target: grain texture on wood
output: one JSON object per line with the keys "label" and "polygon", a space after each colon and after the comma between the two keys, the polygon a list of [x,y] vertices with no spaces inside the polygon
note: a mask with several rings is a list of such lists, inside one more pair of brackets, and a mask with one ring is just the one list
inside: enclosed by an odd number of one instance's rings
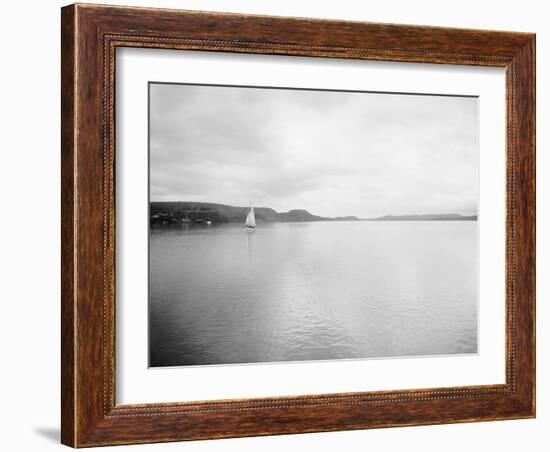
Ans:
{"label": "grain texture on wood", "polygon": [[[231,437],[522,418],[535,416],[535,39],[533,34],[335,21],[89,5],[74,5],[62,8],[62,370],[62,443],[75,447]],[[115,112],[114,98],[116,51],[117,47],[142,47],[193,51],[234,52],[504,67],[507,73],[506,92],[507,123],[506,172],[506,286],[506,384],[499,385],[255,399],[120,406],[115,403]]]}
{"label": "grain texture on wood", "polygon": [[61,145],[61,248],[62,263],[61,280],[62,300],[61,319],[61,409],[63,417],[61,428],[61,439],[64,444],[75,446],[75,405],[77,388],[74,383],[75,371],[75,337],[76,327],[74,323],[75,314],[74,273],[74,252],[76,245],[74,234],[74,187],[75,177],[74,172],[75,144],[75,95],[74,88],[76,71],[74,53],[75,46],[74,7],[69,7],[62,10],[61,48],[61,118],[62,122]]}

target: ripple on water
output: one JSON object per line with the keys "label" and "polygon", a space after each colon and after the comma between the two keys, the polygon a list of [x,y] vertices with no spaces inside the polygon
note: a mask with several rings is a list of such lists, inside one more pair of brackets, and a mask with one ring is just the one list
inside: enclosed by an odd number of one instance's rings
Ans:
{"label": "ripple on water", "polygon": [[471,222],[324,222],[318,223],[260,225],[255,234],[245,233],[240,226],[230,225],[198,229],[188,228],[152,231],[150,242],[150,361],[152,366],[167,366],[364,358],[473,353],[477,352],[477,313],[476,224]]}

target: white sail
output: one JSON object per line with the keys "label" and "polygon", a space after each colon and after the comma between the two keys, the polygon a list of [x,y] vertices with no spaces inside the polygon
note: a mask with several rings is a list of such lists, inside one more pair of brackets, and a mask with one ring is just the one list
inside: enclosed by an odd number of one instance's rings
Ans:
{"label": "white sail", "polygon": [[254,210],[252,206],[251,207],[249,213],[248,213],[246,218],[245,225],[248,228],[255,228],[256,226]]}

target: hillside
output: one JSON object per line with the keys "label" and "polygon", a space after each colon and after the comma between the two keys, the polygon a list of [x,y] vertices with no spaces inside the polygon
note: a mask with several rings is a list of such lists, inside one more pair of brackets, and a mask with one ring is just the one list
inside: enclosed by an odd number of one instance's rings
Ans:
{"label": "hillside", "polygon": [[[244,223],[250,207],[239,207],[221,204],[198,202],[150,202],[150,217],[161,215],[166,219],[180,220],[183,218],[188,218],[193,221],[199,220],[205,220],[220,223]],[[254,207],[255,217],[257,222],[300,222],[323,221],[356,221],[359,219],[353,216],[332,218],[317,216],[312,214],[306,210],[298,209],[280,213],[271,208],[263,207]]]}

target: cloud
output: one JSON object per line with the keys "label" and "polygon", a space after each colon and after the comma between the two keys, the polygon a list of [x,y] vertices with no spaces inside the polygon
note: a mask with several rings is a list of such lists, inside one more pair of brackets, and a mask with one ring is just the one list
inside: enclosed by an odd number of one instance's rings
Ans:
{"label": "cloud", "polygon": [[251,199],[258,206],[271,207],[279,211],[302,208],[321,216],[353,215],[368,217],[387,214],[455,212],[469,214],[477,211],[477,98],[468,97],[388,94],[164,84],[150,84],[150,160],[151,200],[178,200],[215,202],[246,206]]}

